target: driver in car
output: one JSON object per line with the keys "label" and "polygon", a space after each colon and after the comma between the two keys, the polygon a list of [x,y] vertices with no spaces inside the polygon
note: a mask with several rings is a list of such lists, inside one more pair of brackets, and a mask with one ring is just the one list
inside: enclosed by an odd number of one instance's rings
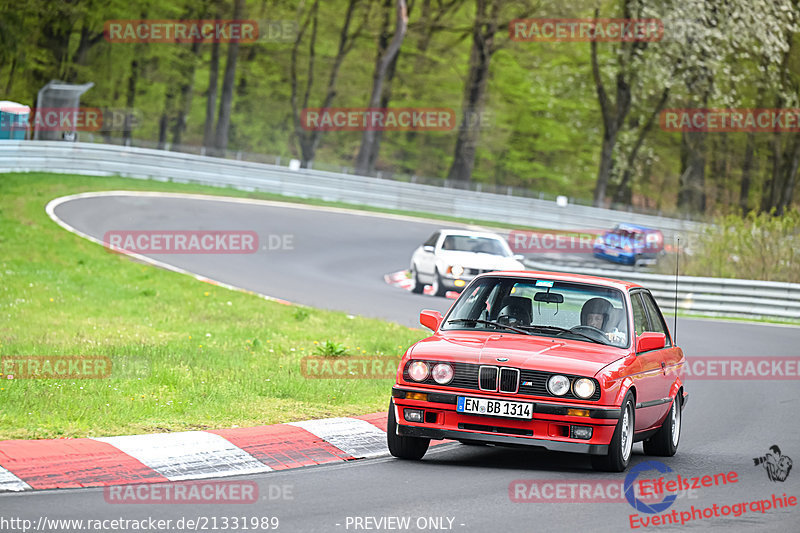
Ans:
{"label": "driver in car", "polygon": [[611,329],[611,315],[613,311],[613,305],[604,298],[596,297],[586,301],[583,306],[580,315],[581,325],[592,327],[601,331],[614,343],[624,343],[626,340],[625,332],[620,332],[616,325]]}

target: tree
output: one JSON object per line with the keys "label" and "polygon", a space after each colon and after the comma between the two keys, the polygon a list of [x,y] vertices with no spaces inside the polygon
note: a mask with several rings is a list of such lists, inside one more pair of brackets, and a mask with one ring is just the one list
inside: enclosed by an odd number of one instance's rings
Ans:
{"label": "tree", "polygon": [[472,46],[470,54],[468,73],[464,89],[462,108],[465,119],[463,125],[458,129],[453,162],[448,173],[447,179],[459,182],[470,182],[475,160],[476,147],[479,139],[480,129],[466,118],[481,115],[484,108],[492,56],[498,48],[495,43],[495,36],[499,27],[499,23],[501,0],[476,0],[476,12],[472,32]]}
{"label": "tree", "polygon": [[[396,0],[396,23],[395,32],[390,42],[386,43],[388,22],[385,18],[384,31],[381,32],[378,56],[373,76],[373,85],[369,102],[367,107],[371,108],[386,107],[389,95],[384,92],[384,84],[387,78],[393,76],[399,52],[406,33],[408,22],[407,6],[405,0]],[[362,175],[368,175],[374,172],[375,162],[377,158],[380,140],[380,132],[371,129],[367,129],[363,132],[361,145],[356,159],[355,172]],[[387,0],[385,5],[391,5],[391,0]]]}
{"label": "tree", "polygon": [[[302,125],[300,116],[302,109],[307,108],[309,103],[314,80],[319,10],[319,0],[315,0],[299,30],[292,49],[290,70],[291,104],[294,127],[292,137],[292,146],[296,154],[298,145],[302,168],[307,168],[311,165],[321,138],[321,132],[317,130],[306,131]],[[332,63],[321,108],[329,108],[336,95],[337,78],[344,59],[361,33],[370,11],[365,10],[363,23],[351,33],[350,28],[359,0],[348,0],[343,23],[339,36],[337,51]],[[308,67],[306,82],[301,102],[299,101],[298,76],[297,66],[299,49],[306,31],[310,24],[311,30],[309,38]]]}
{"label": "tree", "polygon": [[[229,132],[231,120],[231,111],[234,92],[234,88],[236,72],[236,67],[239,50],[239,41],[235,38],[228,46],[228,51],[223,81],[215,138],[215,149],[220,155],[224,155],[227,148]],[[233,20],[239,20],[243,19],[245,0],[234,0]]]}

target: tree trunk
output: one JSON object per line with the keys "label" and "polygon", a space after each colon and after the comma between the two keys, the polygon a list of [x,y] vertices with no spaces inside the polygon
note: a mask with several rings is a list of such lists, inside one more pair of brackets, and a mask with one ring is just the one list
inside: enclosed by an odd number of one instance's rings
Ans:
{"label": "tree trunk", "polygon": [[669,96],[670,88],[665,88],[657,104],[644,126],[640,129],[635,142],[627,157],[626,166],[614,198],[614,202],[630,204],[632,199],[632,189],[631,180],[633,173],[635,161],[642,146],[645,138],[652,128],[659,114],[666,104]]}
{"label": "tree trunk", "polygon": [[166,148],[170,120],[173,110],[173,106],[175,95],[173,89],[168,88],[165,97],[164,109],[163,110],[159,122],[159,132],[157,149],[162,150]]}
{"label": "tree trunk", "polygon": [[[228,46],[228,51],[223,81],[215,139],[215,147],[220,156],[224,156],[228,143],[230,125],[236,72],[236,65],[238,57],[239,47],[239,40],[233,40]],[[245,0],[235,0],[234,5],[233,20],[242,20],[245,4]]]}
{"label": "tree trunk", "polygon": [[179,150],[182,143],[182,136],[186,129],[187,123],[187,117],[190,112],[193,96],[196,66],[199,57],[200,47],[200,43],[196,42],[192,44],[191,53],[188,59],[190,63],[184,75],[183,81],[179,89],[179,96],[178,113],[173,130],[173,150]]}
{"label": "tree trunk", "polygon": [[[128,80],[126,103],[127,109],[131,110],[134,109],[136,97],[136,93],[139,73],[139,68],[138,53],[134,53],[134,56],[131,62],[130,73]],[[131,136],[132,124],[130,124],[129,114],[126,114],[125,124],[123,134],[123,144],[128,147],[131,143]]]}
{"label": "tree trunk", "polygon": [[603,137],[600,162],[597,179],[593,196],[593,205],[597,207],[603,206],[605,202],[606,192],[614,166],[614,148],[616,144],[619,131],[630,110],[631,104],[631,91],[621,66],[616,77],[616,99],[614,103],[610,101],[601,77],[597,56],[597,43],[593,40],[590,44],[593,76],[600,106],[603,125]]}
{"label": "tree trunk", "polygon": [[74,83],[78,76],[76,65],[86,65],[86,61],[89,50],[104,39],[104,34],[102,31],[98,33],[92,33],[87,25],[89,23],[84,19],[80,35],[79,44],[72,58],[72,63],[69,67],[64,81]]}
{"label": "tree trunk", "polygon": [[787,151],[788,158],[786,162],[784,178],[784,185],[781,191],[781,195],[777,205],[776,215],[780,216],[788,209],[792,201],[798,176],[798,166],[800,166],[800,134],[795,133],[791,137],[790,146],[792,146],[791,152]]}
{"label": "tree trunk", "polygon": [[213,147],[216,102],[218,87],[218,73],[219,67],[220,45],[218,42],[212,42],[211,55],[209,67],[209,83],[206,102],[206,112],[204,128],[203,146],[207,149],[212,149]]}
{"label": "tree trunk", "polygon": [[751,176],[755,160],[754,156],[755,146],[755,134],[752,130],[747,136],[740,186],[739,205],[743,216],[750,212],[749,197],[752,177]]}
{"label": "tree trunk", "polygon": [[502,0],[477,0],[476,17],[473,26],[473,36],[468,75],[465,87],[462,108],[464,119],[459,127],[454,154],[454,160],[449,170],[447,179],[455,182],[468,183],[471,179],[475,161],[476,149],[480,133],[478,121],[468,120],[468,117],[481,116],[484,108],[491,59],[495,51],[494,40],[499,24],[499,5]]}
{"label": "tree trunk", "polygon": [[[399,52],[407,30],[408,16],[405,0],[396,0],[396,26],[393,38],[388,43],[388,15],[385,19],[384,31],[381,32],[378,57],[373,76],[373,84],[371,96],[367,107],[372,108],[382,107],[381,102],[384,95],[384,84],[389,72],[396,63]],[[379,144],[379,139],[378,131],[367,129],[362,133],[362,140],[356,161],[355,170],[356,174],[369,175],[374,172],[374,164],[377,158],[377,151]],[[387,7],[391,7],[391,0],[386,0]]]}
{"label": "tree trunk", "polygon": [[[313,161],[321,136],[321,132],[315,130],[307,131],[303,129],[300,117],[301,109],[307,107],[313,82],[316,37],[318,24],[318,10],[319,0],[316,0],[312,7],[306,20],[299,31],[292,50],[291,69],[291,99],[294,125],[293,140],[300,146],[301,168],[309,168]],[[339,72],[343,59],[352,48],[356,38],[360,35],[361,27],[351,34],[349,30],[358,0],[349,0],[339,40],[338,49],[331,68],[322,108],[329,108],[336,94],[336,85]],[[309,62],[308,75],[302,105],[298,101],[297,74],[296,65],[299,46],[309,22],[313,25],[309,47]]]}
{"label": "tree trunk", "polygon": [[16,54],[12,59],[12,60],[5,89],[5,94],[10,94],[13,84],[14,76],[16,68],[17,63],[17,59]]}
{"label": "tree trunk", "polygon": [[681,166],[682,172],[678,197],[678,207],[685,213],[699,214],[706,210],[705,180],[706,148],[706,132],[698,131],[699,132],[686,131],[682,133],[681,150]]}

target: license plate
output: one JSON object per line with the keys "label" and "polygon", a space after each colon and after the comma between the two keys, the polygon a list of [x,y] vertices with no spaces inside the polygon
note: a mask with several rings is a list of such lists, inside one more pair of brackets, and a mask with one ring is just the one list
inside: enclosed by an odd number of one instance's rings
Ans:
{"label": "license plate", "polygon": [[458,397],[457,402],[457,412],[471,414],[504,417],[527,419],[532,419],[533,409],[533,404],[529,403],[511,401],[464,397]]}
{"label": "license plate", "polygon": [[606,254],[610,256],[615,257],[619,256],[619,252],[615,250],[608,250],[607,249]]}

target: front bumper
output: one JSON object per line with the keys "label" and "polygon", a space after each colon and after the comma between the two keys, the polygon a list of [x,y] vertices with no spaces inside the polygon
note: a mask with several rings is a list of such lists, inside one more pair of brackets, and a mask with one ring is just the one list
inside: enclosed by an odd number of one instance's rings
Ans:
{"label": "front bumper", "polygon": [[[542,448],[555,451],[599,455],[607,454],[609,445],[620,414],[620,409],[581,404],[565,404],[550,402],[535,401],[523,398],[473,393],[448,393],[394,386],[392,393],[398,422],[397,435],[436,439],[449,439],[506,445]],[[457,396],[482,397],[533,403],[533,418],[528,420],[460,413],[456,411]],[[407,422],[402,411],[406,408],[425,410],[424,422]],[[592,435],[590,439],[571,438],[572,425],[592,428]],[[407,393],[425,393],[428,397],[424,400],[405,398]],[[569,415],[569,409],[577,409],[589,416]]]}

